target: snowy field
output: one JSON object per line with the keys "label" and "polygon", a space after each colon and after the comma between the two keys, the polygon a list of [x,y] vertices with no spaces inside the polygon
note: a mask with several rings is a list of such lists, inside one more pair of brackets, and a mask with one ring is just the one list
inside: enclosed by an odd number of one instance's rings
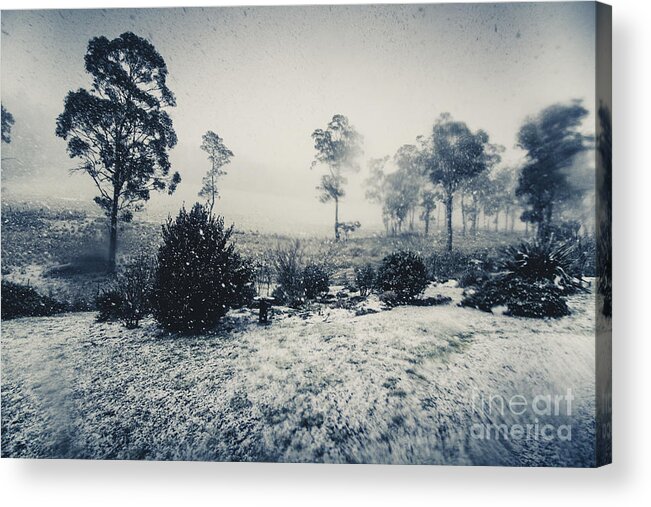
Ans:
{"label": "snowy field", "polygon": [[[232,311],[213,335],[183,336],[165,334],[149,319],[138,330],[128,330],[119,324],[95,323],[95,313],[66,314],[47,318],[27,318],[2,322],[2,456],[122,459],[213,460],[305,462],[578,466],[593,465],[594,407],[594,294],[570,297],[571,316],[557,320],[524,319],[490,314],[457,306],[462,289],[442,285],[427,292],[453,296],[452,305],[429,307],[402,307],[359,316],[348,310],[326,308],[312,314],[278,313],[270,326],[259,326],[252,310]],[[570,388],[574,398],[571,413],[559,416],[482,412],[472,400],[519,395],[530,401],[537,395],[564,394]],[[472,425],[546,424],[571,426],[571,441],[547,440],[534,434],[526,438],[478,438]]]}

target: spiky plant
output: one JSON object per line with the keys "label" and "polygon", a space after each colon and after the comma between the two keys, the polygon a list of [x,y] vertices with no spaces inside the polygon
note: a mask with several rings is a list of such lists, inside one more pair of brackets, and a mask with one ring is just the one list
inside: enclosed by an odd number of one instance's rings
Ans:
{"label": "spiky plant", "polygon": [[580,270],[578,263],[579,254],[576,244],[572,241],[556,242],[552,239],[545,240],[534,240],[507,247],[499,264],[500,269],[522,280],[531,282],[547,280],[553,283],[565,293],[570,293],[585,289],[584,283],[579,274]]}

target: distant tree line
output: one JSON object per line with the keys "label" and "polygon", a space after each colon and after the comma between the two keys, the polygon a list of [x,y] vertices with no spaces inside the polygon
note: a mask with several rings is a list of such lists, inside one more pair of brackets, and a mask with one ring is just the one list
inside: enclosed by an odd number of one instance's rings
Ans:
{"label": "distant tree line", "polygon": [[383,222],[388,236],[414,231],[416,216],[423,222],[425,235],[429,234],[433,211],[439,207],[445,209],[446,249],[450,251],[453,245],[453,214],[456,199],[461,213],[461,233],[475,236],[482,216],[484,228],[499,231],[501,218],[504,230],[514,231],[517,214],[525,224],[534,226],[539,239],[551,235],[561,212],[566,206],[579,203],[583,192],[572,183],[568,171],[575,162],[577,155],[591,145],[592,138],[582,133],[580,128],[587,111],[578,100],[567,104],[555,104],[526,119],[518,133],[517,146],[526,151],[525,159],[520,167],[507,167],[500,165],[503,147],[490,142],[488,134],[481,130],[473,131],[463,122],[454,120],[448,113],[442,114],[435,123],[429,136],[419,136],[414,144],[404,145],[398,149],[394,156],[372,159],[368,163],[369,176],[366,182],[366,198],[381,205]]}
{"label": "distant tree line", "polygon": [[[445,112],[436,120],[429,135],[417,137],[415,143],[401,146],[394,155],[370,160],[365,196],[381,206],[383,221],[387,234],[414,232],[420,220],[426,235],[430,232],[434,211],[445,209],[446,250],[453,248],[453,209],[461,209],[462,234],[476,235],[481,215],[486,228],[491,218],[496,231],[503,216],[504,229],[514,229],[516,213],[527,225],[532,224],[540,237],[551,234],[556,217],[566,204],[577,201],[577,189],[573,187],[567,173],[577,155],[589,145],[593,138],[582,133],[580,126],[588,112],[578,100],[567,104],[556,104],[527,119],[519,130],[516,144],[527,153],[521,168],[500,167],[502,147],[491,142],[484,130],[474,131]],[[174,192],[181,179],[178,172],[172,172],[168,153],[178,141],[167,110],[177,104],[167,84],[168,69],[163,58],[149,41],[128,31],[113,40],[98,36],[90,40],[84,60],[86,70],[92,77],[91,87],[69,92],[64,101],[64,110],[56,120],[56,135],[66,140],[69,156],[81,160],[77,168],[91,177],[98,191],[95,201],[107,215],[109,228],[108,271],[115,272],[119,221],[131,221],[135,212],[142,210],[154,191]],[[311,167],[325,167],[317,188],[321,202],[334,202],[334,235],[337,240],[360,227],[360,222],[340,222],[340,206],[348,182],[347,175],[359,171],[363,139],[345,115],[335,114],[327,125],[312,132],[315,154]],[[198,195],[206,199],[210,215],[219,196],[218,182],[234,155],[217,133],[208,130],[202,138],[201,149],[207,153],[211,164]],[[2,106],[2,142],[10,143],[13,116]]]}

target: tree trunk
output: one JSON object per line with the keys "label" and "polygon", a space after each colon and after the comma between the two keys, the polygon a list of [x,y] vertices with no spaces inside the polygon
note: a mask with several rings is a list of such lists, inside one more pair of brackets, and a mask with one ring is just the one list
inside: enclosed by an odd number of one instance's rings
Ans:
{"label": "tree trunk", "polygon": [[425,236],[428,236],[429,232],[429,224],[430,218],[428,213],[426,216],[425,214]]}
{"label": "tree trunk", "polygon": [[542,221],[538,225],[537,235],[538,239],[546,239],[547,234],[548,236],[549,226],[552,224],[553,210],[551,203],[545,210]]}
{"label": "tree trunk", "polygon": [[116,269],[117,236],[118,200],[119,196],[116,190],[114,193],[110,216],[110,225],[109,246],[107,270],[109,274],[115,273]]}
{"label": "tree trunk", "polygon": [[461,196],[461,204],[462,224],[462,234],[465,238],[466,232],[466,213],[464,199],[464,193],[462,193]]}
{"label": "tree trunk", "polygon": [[453,237],[452,222],[453,200],[453,192],[447,192],[446,197],[446,218],[447,236],[446,249],[448,252],[452,251],[452,241]]}
{"label": "tree trunk", "polygon": [[334,226],[335,234],[335,239],[338,241],[340,238],[339,228],[338,209],[338,198],[335,198],[335,222]]}
{"label": "tree trunk", "polygon": [[209,210],[209,213],[211,216],[213,212],[216,194],[215,181],[215,171],[214,162],[213,160],[211,175],[211,198]]}
{"label": "tree trunk", "polygon": [[472,236],[476,238],[477,232],[478,207],[476,198],[473,194],[473,205],[472,220],[471,224],[472,230]]}
{"label": "tree trunk", "polygon": [[496,211],[495,216],[494,224],[495,228],[495,232],[498,232],[499,220],[499,211]]}
{"label": "tree trunk", "polygon": [[211,193],[211,199],[209,207],[209,214],[212,215],[214,207],[215,201],[215,191],[213,186],[213,189]]}
{"label": "tree trunk", "polygon": [[510,214],[510,206],[507,206],[505,210],[505,217],[504,228],[504,232],[506,232],[508,231],[508,227]]}

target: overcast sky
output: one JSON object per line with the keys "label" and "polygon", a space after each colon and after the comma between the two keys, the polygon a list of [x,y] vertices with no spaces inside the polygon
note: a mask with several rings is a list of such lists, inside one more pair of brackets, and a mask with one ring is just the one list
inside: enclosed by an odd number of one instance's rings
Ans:
{"label": "overcast sky", "polygon": [[[2,11],[2,102],[16,119],[13,144],[3,148],[3,164],[3,198],[15,192],[51,193],[62,197],[88,199],[94,194],[88,176],[67,174],[74,162],[67,158],[64,141],[54,136],[55,121],[67,92],[91,83],[82,63],[88,40],[100,34],[112,38],[128,30],[149,39],[163,56],[169,68],[169,85],[177,97],[177,107],[170,110],[179,141],[171,156],[173,167],[184,177],[176,196],[152,199],[151,210],[173,212],[182,201],[193,202],[209,164],[199,147],[205,130],[215,130],[236,155],[223,180],[219,210],[244,227],[284,230],[278,223],[329,228],[333,218],[332,205],[318,203],[316,188],[321,170],[309,170],[313,154],[311,131],[325,126],[334,113],[345,114],[364,137],[364,159],[394,154],[398,147],[428,133],[439,113],[448,112],[474,129],[486,129],[492,141],[506,146],[505,163],[516,164],[523,156],[515,147],[516,133],[524,118],[555,102],[582,99],[594,118],[595,22],[593,2],[523,4],[454,4],[399,6],[277,7],[56,11]],[[364,171],[351,180],[341,209],[342,219],[380,224],[380,210],[363,199]],[[20,173],[30,175],[29,185],[15,179]]]}

